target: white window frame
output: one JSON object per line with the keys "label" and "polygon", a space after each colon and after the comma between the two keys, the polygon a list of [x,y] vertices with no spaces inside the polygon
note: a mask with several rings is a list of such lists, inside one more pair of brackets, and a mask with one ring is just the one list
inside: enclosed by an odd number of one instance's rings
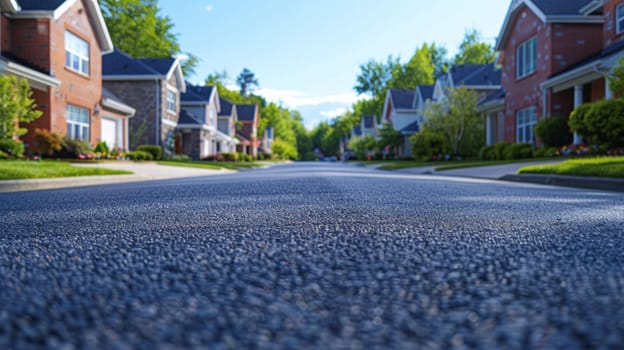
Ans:
{"label": "white window frame", "polygon": [[208,111],[209,117],[209,125],[211,126],[215,126],[215,111],[211,108],[210,107]]}
{"label": "white window frame", "polygon": [[537,68],[537,36],[533,36],[533,37],[524,42],[517,48],[516,53],[516,73],[517,79],[521,79],[530,75],[536,72]]}
{"label": "white window frame", "polygon": [[66,109],[67,113],[66,117],[67,125],[67,137],[71,139],[90,141],[90,111],[85,108],[73,105],[68,104]]}
{"label": "white window frame", "polygon": [[173,90],[168,88],[167,91],[167,110],[170,112],[174,113],[176,112],[177,104],[177,99],[176,92]]}
{"label": "white window frame", "polygon": [[615,12],[615,20],[616,34],[622,34],[624,31],[624,3],[617,5]]}
{"label": "white window frame", "polygon": [[537,122],[537,106],[533,106],[520,110],[516,111],[516,143],[524,143],[535,144],[535,133],[534,129]]}
{"label": "white window frame", "polygon": [[65,67],[80,74],[89,75],[89,69],[90,63],[89,58],[90,50],[89,43],[67,30],[65,32]]}

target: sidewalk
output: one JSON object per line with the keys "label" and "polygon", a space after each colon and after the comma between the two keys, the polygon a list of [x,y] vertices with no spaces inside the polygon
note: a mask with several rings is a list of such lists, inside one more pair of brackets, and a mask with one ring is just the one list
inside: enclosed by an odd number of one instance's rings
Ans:
{"label": "sidewalk", "polygon": [[397,170],[399,172],[414,174],[432,174],[444,176],[451,176],[475,178],[527,183],[579,188],[624,192],[624,179],[620,179],[593,177],[565,176],[557,175],[527,174],[518,174],[518,170],[523,167],[535,165],[551,164],[555,164],[563,162],[562,160],[554,160],[552,161],[542,161],[518,163],[502,165],[488,166],[456,169],[441,171],[435,171],[435,166],[420,167],[416,168]]}
{"label": "sidewalk", "polygon": [[11,180],[0,181],[0,192],[12,192],[74,187],[133,182],[192,177],[222,175],[236,172],[237,171],[223,169],[217,170],[182,167],[159,165],[155,163],[143,163],[118,161],[91,164],[73,164],[74,166],[103,168],[119,170],[123,170],[135,172],[131,175],[88,176],[41,179]]}

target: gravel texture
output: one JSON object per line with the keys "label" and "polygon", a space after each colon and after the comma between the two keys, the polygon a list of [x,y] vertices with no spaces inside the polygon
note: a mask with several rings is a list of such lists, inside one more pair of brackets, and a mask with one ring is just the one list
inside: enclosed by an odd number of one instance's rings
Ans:
{"label": "gravel texture", "polygon": [[401,175],[336,164],[293,164],[234,175],[62,190],[0,194],[0,348],[43,348],[66,349],[99,348],[200,348],[223,349],[256,348],[333,348],[337,349],[424,348],[432,349],[497,348],[615,349],[624,347],[624,198],[623,194],[439,177]]}

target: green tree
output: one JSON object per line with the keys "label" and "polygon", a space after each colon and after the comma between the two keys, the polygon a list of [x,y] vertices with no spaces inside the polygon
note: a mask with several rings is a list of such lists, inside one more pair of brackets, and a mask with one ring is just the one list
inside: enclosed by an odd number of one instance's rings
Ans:
{"label": "green tree", "polygon": [[434,80],[435,67],[433,60],[435,53],[430,52],[431,48],[428,44],[424,44],[419,48],[418,48],[410,60],[399,69],[396,74],[390,82],[391,87],[396,88],[414,89],[419,85],[428,85],[433,84]]}
{"label": "green tree", "polygon": [[402,145],[403,143],[403,137],[399,131],[395,130],[391,123],[385,123],[382,127],[378,132],[379,138],[378,144],[381,149],[388,147],[392,150]]}
{"label": "green tree", "polygon": [[32,96],[32,92],[26,79],[20,78],[10,75],[0,76],[0,141],[11,140],[15,138],[26,134],[29,130],[19,127],[18,123],[26,123],[33,122],[41,116],[42,112],[36,109],[36,103]]}
{"label": "green tree", "polygon": [[609,88],[615,95],[620,97],[624,96],[624,58],[621,58],[618,63],[613,69],[612,75],[608,77]]}
{"label": "green tree", "polygon": [[467,30],[459,47],[459,51],[453,59],[453,64],[486,64],[494,62],[496,55],[495,51],[492,45],[482,41],[481,35],[475,28],[470,30]]}
{"label": "green tree", "polygon": [[259,84],[258,80],[253,72],[247,68],[244,68],[235,81],[240,88],[240,94],[245,97],[252,95],[254,90],[258,88]]}
{"label": "green tree", "polygon": [[[170,17],[161,15],[157,0],[100,0],[103,15],[113,42],[116,47],[135,57],[173,57],[182,54],[177,35],[173,31],[174,25]],[[182,63],[185,74],[192,74],[199,60],[196,56],[184,52]]]}
{"label": "green tree", "polygon": [[[428,118],[423,125],[423,129],[435,132],[442,133],[447,136],[451,151],[456,155],[460,154],[469,155],[476,152],[481,148],[484,137],[483,133],[484,127],[484,121],[477,111],[478,95],[475,91],[461,86],[460,88],[448,89],[446,93],[447,98],[441,101],[428,103],[425,109],[425,114]],[[469,140],[469,143],[461,143],[464,139]]]}
{"label": "green tree", "polygon": [[349,148],[355,152],[357,159],[362,160],[366,159],[368,154],[374,153],[378,148],[378,144],[374,137],[370,135],[366,135],[366,136],[354,138],[349,142]]}

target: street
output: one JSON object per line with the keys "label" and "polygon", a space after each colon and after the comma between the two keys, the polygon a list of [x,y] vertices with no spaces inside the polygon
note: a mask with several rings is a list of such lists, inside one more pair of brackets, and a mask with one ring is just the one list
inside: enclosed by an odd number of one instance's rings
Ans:
{"label": "street", "polygon": [[55,190],[0,194],[0,348],[215,348],[365,349],[384,348],[549,348],[624,348],[624,194],[450,177],[393,173],[334,163],[298,163],[226,175]]}

